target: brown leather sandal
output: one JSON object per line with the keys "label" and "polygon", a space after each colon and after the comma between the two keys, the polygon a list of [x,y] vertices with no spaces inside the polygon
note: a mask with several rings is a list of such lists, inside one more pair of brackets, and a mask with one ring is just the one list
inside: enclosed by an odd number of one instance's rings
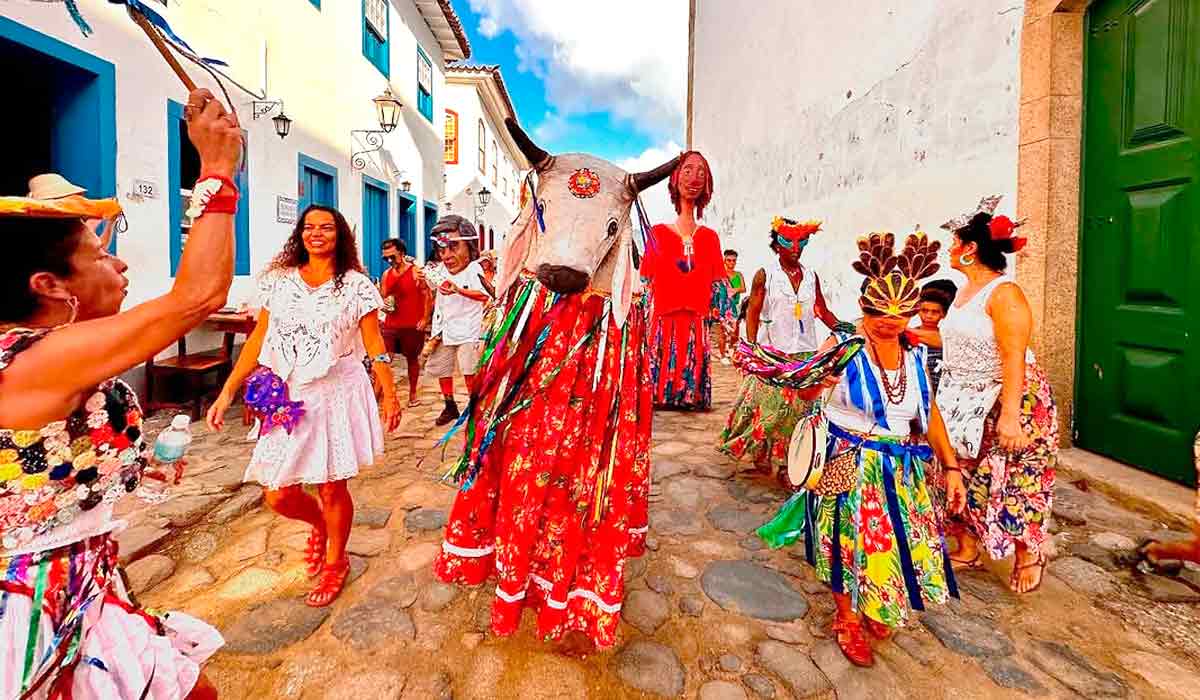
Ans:
{"label": "brown leather sandal", "polygon": [[[1010,579],[1010,588],[1014,593],[1023,594],[1032,593],[1038,590],[1042,584],[1044,577],[1045,569],[1047,562],[1044,553],[1040,552],[1037,559],[1031,562],[1021,565],[1016,564],[1015,561]],[[1033,567],[1038,567],[1038,575],[1036,583],[1026,591],[1018,593],[1017,588],[1019,573],[1024,570]]]}

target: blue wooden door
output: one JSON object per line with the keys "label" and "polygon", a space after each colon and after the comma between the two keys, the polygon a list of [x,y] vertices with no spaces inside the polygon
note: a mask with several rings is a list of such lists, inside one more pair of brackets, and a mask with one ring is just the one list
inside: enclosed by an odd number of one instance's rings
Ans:
{"label": "blue wooden door", "polygon": [[399,192],[397,202],[398,207],[397,228],[397,234],[404,243],[409,256],[417,258],[417,212],[416,199],[411,195]]}
{"label": "blue wooden door", "polygon": [[427,201],[423,204],[424,212],[424,229],[426,240],[429,241],[432,235],[432,230],[438,219],[438,209],[435,203]]}
{"label": "blue wooden door", "polygon": [[336,206],[336,201],[333,196],[334,182],[333,178],[329,175],[307,166],[303,166],[303,173],[304,195],[301,199],[300,207],[301,211],[313,204],[328,206]]}
{"label": "blue wooden door", "polygon": [[377,280],[383,273],[383,264],[381,254],[382,243],[388,236],[389,225],[388,204],[388,190],[382,183],[377,183],[364,178],[363,187],[363,246],[362,257],[370,276]]}

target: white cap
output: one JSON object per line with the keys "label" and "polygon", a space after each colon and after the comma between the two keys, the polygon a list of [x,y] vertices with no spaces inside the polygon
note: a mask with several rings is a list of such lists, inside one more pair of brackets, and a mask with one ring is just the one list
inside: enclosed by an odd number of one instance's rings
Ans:
{"label": "white cap", "polygon": [[178,414],[171,420],[171,428],[177,430],[185,430],[189,429],[191,421],[190,416],[183,414]]}

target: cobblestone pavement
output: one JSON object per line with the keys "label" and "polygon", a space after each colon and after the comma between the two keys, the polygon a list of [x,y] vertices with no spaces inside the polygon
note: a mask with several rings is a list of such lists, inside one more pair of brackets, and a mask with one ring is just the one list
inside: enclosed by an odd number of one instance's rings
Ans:
{"label": "cobblestone pavement", "polygon": [[239,483],[251,446],[234,417],[223,435],[197,434],[187,478],[168,502],[128,513],[132,526],[120,536],[132,586],[152,608],[186,610],[220,626],[229,644],[206,668],[225,698],[519,698],[523,699],[681,697],[715,700],[750,698],[1079,698],[1197,698],[1200,678],[1200,569],[1185,569],[1173,578],[1134,570],[1131,556],[1135,539],[1165,526],[1065,480],[1056,491],[1057,553],[1040,592],[1019,598],[1006,591],[1007,564],[960,576],[963,599],[926,613],[890,642],[877,644],[877,666],[869,671],[849,667],[827,633],[833,603],[795,550],[767,552],[750,533],[785,496],[771,481],[741,471],[712,449],[738,383],[734,371],[721,366],[715,379],[716,409],[708,415],[661,414],[656,418],[650,552],[627,565],[628,592],[619,642],[613,650],[582,659],[566,658],[534,637],[531,617],[513,639],[493,639],[488,630],[490,588],[463,589],[434,582],[430,568],[455,491],[437,480],[455,453],[434,449],[439,402],[429,381],[420,408],[409,410],[398,434],[389,438],[386,459],[352,482],[357,511],[351,542],[354,579],[332,607],[312,610],[301,602],[310,585],[303,573],[304,526],[266,511],[258,488]]}

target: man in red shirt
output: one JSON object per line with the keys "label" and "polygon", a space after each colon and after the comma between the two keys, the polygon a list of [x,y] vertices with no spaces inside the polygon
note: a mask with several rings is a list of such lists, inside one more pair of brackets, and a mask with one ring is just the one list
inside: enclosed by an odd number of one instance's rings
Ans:
{"label": "man in red shirt", "polygon": [[388,265],[380,279],[380,292],[385,302],[385,319],[381,330],[390,352],[404,356],[407,364],[409,384],[409,407],[417,405],[417,390],[420,373],[420,358],[432,310],[431,295],[422,272],[407,253],[404,243],[397,239],[387,239],[382,244],[383,259]]}

